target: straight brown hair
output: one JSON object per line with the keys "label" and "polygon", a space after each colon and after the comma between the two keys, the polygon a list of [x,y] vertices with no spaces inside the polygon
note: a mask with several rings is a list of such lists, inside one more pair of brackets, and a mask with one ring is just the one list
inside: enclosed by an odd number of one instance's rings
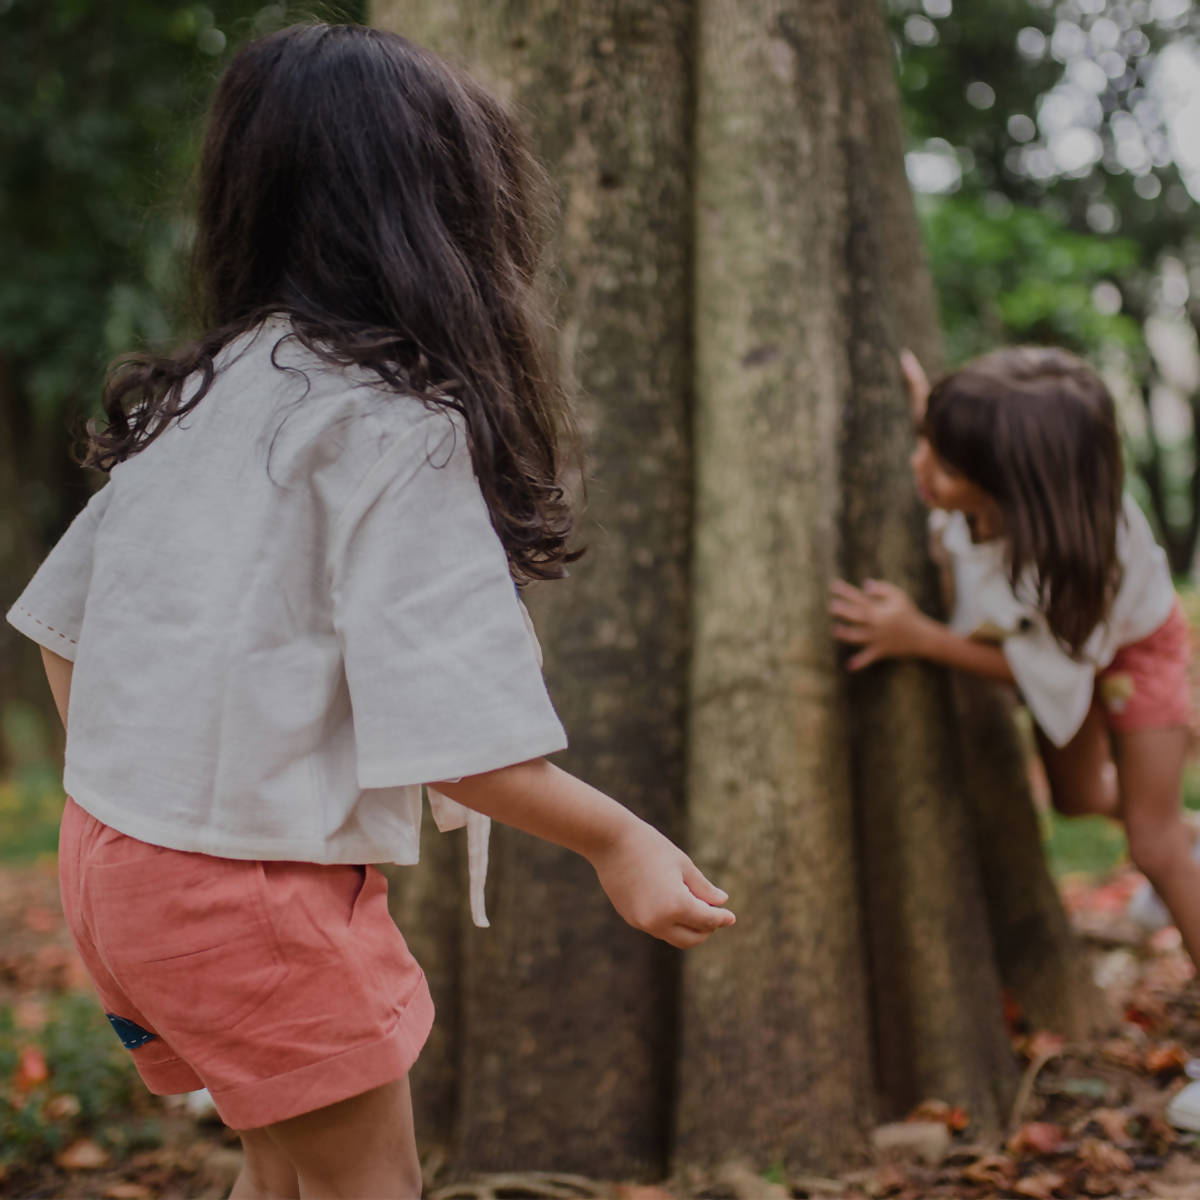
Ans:
{"label": "straight brown hair", "polygon": [[1010,582],[1018,594],[1032,585],[1034,599],[1061,645],[1077,657],[1090,634],[1105,618],[1120,582],[1117,541],[1123,494],[1123,460],[1113,398],[1100,377],[1085,361],[1060,348],[1008,347],[974,359],[939,381],[930,394],[923,429],[937,455],[990,495],[1000,508],[1009,549]]}

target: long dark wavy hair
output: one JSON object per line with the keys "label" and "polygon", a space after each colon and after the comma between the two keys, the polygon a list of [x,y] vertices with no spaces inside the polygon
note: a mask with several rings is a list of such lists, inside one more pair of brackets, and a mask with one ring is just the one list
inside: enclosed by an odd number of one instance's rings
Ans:
{"label": "long dark wavy hair", "polygon": [[200,162],[197,231],[190,270],[199,339],[173,354],[132,354],[113,364],[103,395],[106,424],[90,428],[86,463],[107,470],[142,449],[203,399],[214,378],[214,358],[226,344],[273,313],[289,315],[298,340],[325,361],[368,368],[389,388],[462,413],[481,490],[517,581],[561,576],[575,554],[568,549],[573,517],[562,484],[563,448],[576,446],[545,309],[535,283],[545,231],[545,180],[508,111],[480,85],[435,55],[401,37],[364,26],[311,24],[289,27],[248,44],[235,57],[217,86]]}
{"label": "long dark wavy hair", "polygon": [[1078,655],[1090,634],[1106,616],[1121,579],[1116,539],[1122,510],[1123,460],[1113,400],[1105,384],[1087,363],[1063,349],[1012,346],[976,358],[940,381],[930,393],[923,431],[937,455],[990,495],[1000,508],[1009,549],[1010,581],[1017,591],[1029,577],[1036,581],[1036,600],[1056,638],[1071,655]]}

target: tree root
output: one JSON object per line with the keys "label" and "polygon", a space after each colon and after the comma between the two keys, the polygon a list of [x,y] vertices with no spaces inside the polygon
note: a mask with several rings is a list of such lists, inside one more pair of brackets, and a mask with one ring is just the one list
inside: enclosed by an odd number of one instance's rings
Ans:
{"label": "tree root", "polygon": [[488,1175],[476,1179],[448,1185],[432,1191],[428,1200],[606,1200],[611,1194],[611,1185],[568,1174],[533,1172]]}

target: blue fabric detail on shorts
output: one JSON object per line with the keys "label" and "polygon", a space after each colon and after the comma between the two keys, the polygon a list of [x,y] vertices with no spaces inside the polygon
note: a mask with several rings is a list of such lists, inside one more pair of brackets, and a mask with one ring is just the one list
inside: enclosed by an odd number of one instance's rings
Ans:
{"label": "blue fabric detail on shorts", "polygon": [[107,1018],[126,1049],[135,1049],[156,1038],[156,1034],[145,1029],[134,1022],[111,1013],[106,1013]]}

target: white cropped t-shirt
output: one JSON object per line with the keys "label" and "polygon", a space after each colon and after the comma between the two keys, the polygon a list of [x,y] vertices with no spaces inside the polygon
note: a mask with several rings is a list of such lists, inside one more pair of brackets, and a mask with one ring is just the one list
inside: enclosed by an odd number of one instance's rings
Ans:
{"label": "white cropped t-shirt", "polygon": [[958,634],[1000,644],[1023,698],[1039,726],[1055,745],[1064,746],[1078,731],[1092,703],[1096,673],[1109,665],[1118,650],[1153,633],[1168,619],[1176,598],[1167,560],[1138,504],[1126,493],[1118,526],[1117,551],[1123,577],[1106,619],[1092,633],[1078,658],[1072,658],[1059,644],[1037,604],[1033,579],[1026,579],[1015,593],[1010,581],[1006,543],[1003,538],[975,543],[963,513],[932,510],[929,527],[935,546],[940,548],[952,572],[954,595],[949,625]]}
{"label": "white cropped t-shirt", "polygon": [[[56,545],[7,616],[18,630],[74,663],[63,786],[85,810],[126,835],[175,849],[225,857],[330,863],[417,862],[423,784],[489,771],[563,749],[567,741],[543,683],[538,650],[478,485],[461,418],[385,389],[365,373],[329,365],[300,346],[283,320],[271,320],[221,353],[213,386],[192,412],[118,467]],[[472,854],[472,909],[480,924],[488,822],[444,797],[431,796],[440,826],[468,824]]]}

